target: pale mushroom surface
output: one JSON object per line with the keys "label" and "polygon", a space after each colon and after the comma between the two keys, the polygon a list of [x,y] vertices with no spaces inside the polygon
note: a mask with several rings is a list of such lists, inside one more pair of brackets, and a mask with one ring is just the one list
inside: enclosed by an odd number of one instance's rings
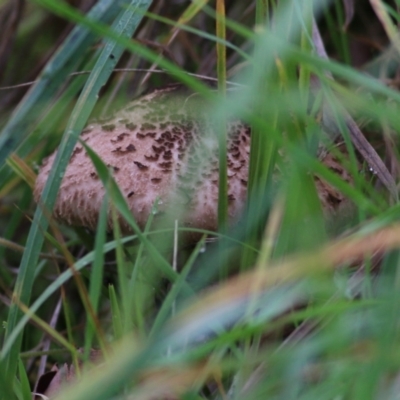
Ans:
{"label": "pale mushroom surface", "polygon": [[[218,178],[218,139],[216,127],[209,119],[210,106],[198,95],[174,86],[158,90],[133,101],[104,123],[91,123],[82,133],[81,137],[113,171],[113,176],[125,197],[132,213],[141,228],[145,225],[154,204],[158,199],[158,209],[160,213],[170,212],[184,226],[212,230],[217,230]],[[65,173],[53,212],[56,218],[71,225],[82,226],[95,230],[105,190],[88,155],[81,144],[77,144]],[[250,128],[238,120],[228,122],[228,187],[229,215],[231,222],[239,217],[246,201],[250,140]],[[37,202],[43,189],[55,158],[55,153],[43,161],[37,180],[34,193]],[[129,231],[128,225],[122,221],[123,231]]]}

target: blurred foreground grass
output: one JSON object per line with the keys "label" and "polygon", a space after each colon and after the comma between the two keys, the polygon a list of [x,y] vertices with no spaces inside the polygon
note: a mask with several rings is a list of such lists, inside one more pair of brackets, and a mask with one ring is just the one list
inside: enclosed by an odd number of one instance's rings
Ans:
{"label": "blurred foreground grass", "polygon": [[[327,2],[266,1],[198,2],[129,0],[69,1],[35,0],[27,3],[0,1],[0,11],[5,30],[0,48],[2,65],[0,157],[0,270],[1,306],[0,399],[29,399],[38,379],[55,364],[72,366],[79,381],[59,393],[59,399],[252,399],[269,398],[292,399],[393,399],[398,397],[400,370],[398,353],[400,210],[397,203],[399,108],[397,51],[399,13],[395,2],[367,1],[351,15],[352,0]],[[79,135],[89,118],[106,116],[142,92],[177,81],[216,100],[214,117],[240,117],[252,126],[248,205],[242,219],[233,228],[226,229],[226,189],[221,179],[219,210],[220,231],[215,242],[203,240],[188,248],[174,241],[174,227],[162,232],[153,229],[150,220],[143,233],[137,230],[117,189],[111,184],[108,170],[94,154],[89,154],[108,189],[108,202],[132,225],[134,234],[121,238],[117,226],[113,233],[106,232],[106,206],[102,212],[96,233],[64,226],[49,218],[67,162]],[[61,150],[39,207],[32,202],[32,187],[39,163],[59,145]],[[100,349],[102,366],[85,370],[94,349]],[[356,141],[352,123],[362,130],[372,147]],[[28,89],[5,87],[34,80]],[[218,84],[218,93],[205,83],[208,77]],[[322,142],[329,155],[318,157]],[[222,136],[220,157],[222,166],[225,152]],[[324,58],[325,47],[331,58]]]}

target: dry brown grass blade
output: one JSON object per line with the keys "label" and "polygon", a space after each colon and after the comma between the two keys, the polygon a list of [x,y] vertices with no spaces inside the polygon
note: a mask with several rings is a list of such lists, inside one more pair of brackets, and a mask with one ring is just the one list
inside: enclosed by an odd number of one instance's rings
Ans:
{"label": "dry brown grass blade", "polygon": [[[164,399],[169,400],[182,398],[180,396],[188,390],[195,387],[201,387],[206,383],[213,380],[221,393],[222,398],[226,398],[221,385],[220,387],[221,371],[221,364],[217,361],[212,361],[207,358],[199,362],[187,363],[184,362],[164,367],[151,367],[143,369],[136,375],[137,381],[134,390],[130,392],[129,398],[137,400],[147,400]],[[88,393],[87,389],[93,382],[105,384],[112,384],[118,374],[124,373],[130,360],[141,347],[141,343],[136,341],[134,337],[128,335],[117,345],[111,357],[107,362],[111,366],[113,366],[112,372],[105,366],[108,364],[100,364],[89,370],[83,381],[77,382],[62,391],[57,399],[62,400],[72,398],[73,394],[80,396],[84,393]]]}
{"label": "dry brown grass blade", "polygon": [[[20,252],[18,253],[22,253],[25,251],[25,247],[5,238],[1,237],[0,238],[0,246],[5,247],[13,251]],[[60,262],[64,262],[65,260],[66,259],[62,256],[55,254],[44,253],[40,253],[40,258],[59,261]]]}
{"label": "dry brown grass blade", "polygon": [[[372,145],[368,141],[363,134],[356,123],[348,112],[343,107],[337,110],[342,115],[350,134],[351,139],[355,147],[359,152],[382,183],[389,191],[393,199],[397,199],[398,197],[396,182]],[[318,56],[325,59],[329,59],[317,25],[314,19],[313,26],[313,40]],[[338,128],[332,114],[329,106],[324,107],[325,118],[331,126],[325,126],[329,134],[337,135]],[[330,79],[334,78],[330,72],[325,72],[325,75]],[[316,82],[316,87],[319,87],[318,78],[315,78]]]}
{"label": "dry brown grass blade", "polygon": [[371,7],[372,7],[376,15],[380,21],[387,35],[394,46],[399,53],[400,50],[400,39],[397,26],[392,22],[391,17],[388,12],[385,4],[380,0],[370,0]]}
{"label": "dry brown grass blade", "polygon": [[354,15],[355,7],[354,0],[343,0],[343,3],[345,15],[345,22],[343,28],[343,30],[347,30],[349,26],[353,19]]}
{"label": "dry brown grass blade", "polygon": [[[185,25],[189,23],[202,9],[208,2],[210,0],[199,0],[201,1],[194,2],[187,7],[183,13],[177,20],[177,25],[173,27],[164,39],[162,45],[163,48],[168,49],[173,42],[176,38],[180,31],[179,25]],[[152,72],[156,69],[157,63],[153,63],[149,69],[150,70],[142,79],[139,86],[141,86],[147,82],[150,77]]]}
{"label": "dry brown grass blade", "polygon": [[179,399],[182,394],[190,388],[196,385],[203,386],[205,382],[213,378],[219,381],[220,371],[219,365],[211,365],[207,362],[202,362],[192,365],[183,365],[172,368],[156,369],[147,371],[142,375],[140,383],[137,390],[134,394],[135,400],[141,400],[168,399]]}
{"label": "dry brown grass blade", "polygon": [[32,188],[34,187],[35,183],[37,177],[36,174],[24,159],[20,158],[15,152],[8,158],[7,163],[21,179],[22,179]]}
{"label": "dry brown grass blade", "polygon": [[[310,254],[298,255],[284,261],[272,263],[267,269],[259,269],[243,274],[205,292],[203,296],[172,322],[175,329],[185,324],[188,320],[201,317],[201,313],[209,313],[211,309],[219,307],[224,304],[233,302],[239,298],[245,298],[254,294],[254,287],[265,289],[274,285],[299,279],[309,275],[331,272],[343,264],[360,260],[364,257],[372,254],[385,252],[400,247],[400,223],[399,223],[362,236],[354,235],[334,242]],[[134,399],[147,400],[160,398],[173,399],[179,398],[179,395],[195,385],[201,385],[211,379],[218,380],[220,369],[219,364],[206,361],[190,365],[177,365],[166,368],[149,369],[144,372],[140,373],[139,383],[134,394]],[[133,352],[127,351],[130,341],[127,337],[110,361],[120,360],[122,366],[128,358],[134,356]],[[93,378],[101,380],[106,372],[106,370],[93,371]]]}

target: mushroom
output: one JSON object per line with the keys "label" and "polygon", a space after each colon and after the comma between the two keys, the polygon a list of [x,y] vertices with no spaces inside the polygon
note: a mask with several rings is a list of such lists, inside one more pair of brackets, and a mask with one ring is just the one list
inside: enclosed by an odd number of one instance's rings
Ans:
{"label": "mushroom", "polygon": [[[179,219],[181,226],[212,230],[217,230],[219,168],[218,157],[218,138],[214,125],[210,120],[210,105],[198,94],[191,93],[181,86],[174,85],[153,92],[133,101],[105,122],[91,124],[82,131],[81,139],[96,152],[113,172],[113,176],[123,194],[138,225],[144,226],[156,201],[160,212],[172,213],[173,217]],[[75,147],[61,184],[53,213],[57,219],[70,225],[82,226],[95,230],[99,212],[105,192],[103,185],[82,145],[78,143]],[[240,215],[246,200],[250,139],[250,128],[238,120],[228,122],[227,164],[228,186],[228,214],[231,222]],[[55,158],[55,152],[42,162],[34,190],[35,201],[39,200]],[[130,232],[128,224],[121,220],[121,227],[124,232]],[[109,227],[113,223],[109,217]]]}

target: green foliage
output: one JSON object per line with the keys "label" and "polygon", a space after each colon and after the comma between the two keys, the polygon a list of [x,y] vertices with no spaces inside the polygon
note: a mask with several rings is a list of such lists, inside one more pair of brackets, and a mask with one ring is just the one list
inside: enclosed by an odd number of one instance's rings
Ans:
{"label": "green foliage", "polygon": [[[400,218],[395,181],[399,170],[396,132],[400,131],[398,90],[384,83],[393,77],[387,61],[379,64],[380,76],[367,76],[353,66],[352,36],[343,26],[351,22],[343,2],[254,1],[249,3],[217,1],[216,8],[205,0],[183,5],[172,1],[169,8],[144,0],[100,0],[85,14],[63,1],[35,0],[29,5],[39,12],[31,24],[40,23],[40,15],[56,15],[74,26],[44,66],[35,83],[10,113],[5,108],[0,136],[0,247],[0,268],[2,343],[0,354],[0,399],[27,399],[39,377],[37,351],[44,351],[50,364],[73,364],[79,381],[61,390],[57,399],[165,398],[204,399],[393,398],[397,392],[398,360],[398,284]],[[178,226],[155,226],[153,218],[158,212],[156,203],[144,229],[140,230],[107,164],[84,142],[80,140],[106,190],[95,233],[60,225],[50,217],[65,170],[80,133],[91,115],[101,115],[104,104],[121,103],[144,88],[177,81],[204,95],[213,105],[210,115],[220,126],[219,232],[215,233],[216,243],[205,240],[209,232]],[[231,227],[228,223],[226,119],[237,117],[252,126],[247,205],[242,219]],[[33,169],[60,142],[57,158],[38,205],[32,204]],[[397,9],[377,0],[381,14],[367,16],[389,39],[388,46],[399,46],[390,18],[399,19]],[[370,158],[364,159],[350,126],[350,114],[371,143]],[[116,75],[115,68],[123,66],[141,69],[163,68],[162,75]],[[324,43],[337,61],[323,58],[316,38],[315,19],[319,22]],[[191,247],[180,246],[177,232],[197,231],[199,240]],[[103,366],[89,366],[93,347],[102,351]],[[122,217],[132,229],[132,235],[123,237],[118,223]],[[204,81],[211,74],[219,84],[217,92]],[[17,42],[28,41],[31,30],[27,24]],[[376,160],[377,153],[391,162],[390,171]],[[330,152],[325,158],[317,156],[323,142]],[[60,297],[63,305],[59,316],[53,309]],[[89,75],[70,76],[81,70],[91,70]],[[381,54],[363,63],[379,62]],[[146,40],[157,41],[160,46],[150,45]],[[23,249],[22,257],[11,251]],[[111,214],[114,226],[106,225]]]}

